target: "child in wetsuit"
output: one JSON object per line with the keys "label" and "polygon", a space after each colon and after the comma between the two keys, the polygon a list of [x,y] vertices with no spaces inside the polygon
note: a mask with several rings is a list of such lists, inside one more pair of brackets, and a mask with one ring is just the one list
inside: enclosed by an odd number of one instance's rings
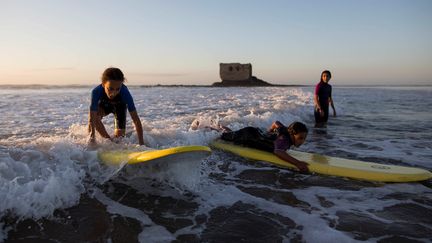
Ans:
{"label": "child in wetsuit", "polygon": [[143,131],[141,122],[135,107],[133,99],[128,89],[124,84],[125,78],[121,70],[117,68],[112,67],[106,69],[103,73],[101,79],[102,83],[93,89],[91,95],[91,100],[89,116],[89,123],[90,143],[95,144],[95,129],[103,137],[112,140],[112,139],[107,132],[102,122],[102,118],[110,113],[114,113],[115,125],[115,130],[114,137],[122,137],[125,135],[126,123],[126,110],[128,110],[134,123],[140,145],[144,145],[143,135]]}
{"label": "child in wetsuit", "polygon": [[314,110],[314,114],[316,125],[316,127],[320,127],[324,125],[328,121],[329,111],[329,103],[333,110],[333,115],[336,116],[336,113],[332,97],[332,88],[330,84],[328,84],[331,78],[331,74],[329,70],[322,71],[320,82],[316,85],[314,99],[315,108]]}
{"label": "child in wetsuit", "polygon": [[305,141],[308,131],[306,125],[300,122],[295,122],[286,128],[280,121],[275,121],[271,126],[267,132],[263,132],[261,129],[254,127],[246,127],[236,131],[224,131],[220,138],[223,140],[230,141],[234,143],[261,150],[274,153],[277,156],[283,160],[294,165],[302,172],[308,172],[307,162],[299,161],[285,152],[293,145],[297,147],[301,146]]}

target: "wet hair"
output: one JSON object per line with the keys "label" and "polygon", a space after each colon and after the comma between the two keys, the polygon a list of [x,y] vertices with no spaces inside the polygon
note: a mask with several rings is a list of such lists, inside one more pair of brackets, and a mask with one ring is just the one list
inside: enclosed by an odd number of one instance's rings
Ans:
{"label": "wet hair", "polygon": [[104,82],[109,81],[107,80],[119,81],[124,82],[125,80],[124,74],[123,73],[119,68],[111,67],[109,68],[107,68],[102,74],[101,81]]}
{"label": "wet hair", "polygon": [[323,82],[322,76],[324,76],[322,75],[326,73],[329,77],[330,79],[332,77],[331,72],[328,70],[324,70],[321,74],[320,81]]}
{"label": "wet hair", "polygon": [[295,134],[293,135],[300,133],[308,133],[308,130],[305,124],[301,122],[294,122],[290,124],[287,129],[290,134]]}

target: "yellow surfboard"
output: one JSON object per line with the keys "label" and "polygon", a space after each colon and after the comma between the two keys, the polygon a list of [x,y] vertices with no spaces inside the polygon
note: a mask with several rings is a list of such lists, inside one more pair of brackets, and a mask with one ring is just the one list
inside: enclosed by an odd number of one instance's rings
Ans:
{"label": "yellow surfboard", "polygon": [[[288,153],[295,158],[308,163],[308,167],[311,172],[315,172],[320,174],[345,177],[362,180],[384,182],[410,182],[427,180],[432,178],[432,173],[427,170],[411,167],[381,164],[326,156],[321,155],[290,150]],[[279,158],[272,153],[245,147],[220,140],[217,140],[211,143],[212,147],[233,153],[245,158],[269,162],[280,166],[295,169],[295,166]]]}
{"label": "yellow surfboard", "polygon": [[211,152],[210,148],[206,146],[197,146],[193,145],[191,146],[181,146],[158,150],[136,151],[123,150],[101,151],[98,152],[98,156],[100,160],[109,165],[119,165],[123,163],[132,164],[142,163],[147,162],[166,157],[181,154],[202,154],[207,157]]}

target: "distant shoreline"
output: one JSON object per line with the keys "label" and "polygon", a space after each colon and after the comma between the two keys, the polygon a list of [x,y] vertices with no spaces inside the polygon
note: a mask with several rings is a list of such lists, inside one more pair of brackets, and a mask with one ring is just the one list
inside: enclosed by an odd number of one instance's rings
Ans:
{"label": "distant shoreline", "polygon": [[[147,88],[162,87],[173,88],[177,87],[182,88],[182,87],[189,88],[231,88],[235,87],[240,88],[245,88],[268,87],[314,87],[315,84],[311,85],[289,84],[274,84],[270,86],[227,86],[217,87],[210,85],[189,85],[177,84],[163,85],[159,84],[153,85],[127,84],[128,87],[138,87]],[[97,83],[90,85],[58,85],[36,84],[29,84],[15,85],[0,84],[0,89],[48,89],[71,88],[89,88],[96,87]],[[331,84],[335,88],[367,88],[384,87],[388,88],[395,87],[432,87],[432,84],[405,85],[352,85],[343,85]]]}
{"label": "distant shoreline", "polygon": [[[0,88],[5,89],[5,88],[14,89],[25,89],[29,88],[44,89],[69,88],[79,88],[94,87],[98,85],[99,84],[89,85],[48,85],[44,84],[12,85],[6,85],[2,84],[4,85],[0,85]],[[180,84],[164,85],[159,84],[155,85],[150,85],[130,84],[125,84],[129,87],[141,87],[145,88],[160,87],[194,87],[217,88],[225,88],[225,86],[220,86],[218,87],[210,85],[184,85]],[[315,86],[313,85],[288,85],[278,84],[274,84],[270,86],[234,86],[236,87],[242,87],[246,88],[255,87],[302,87]],[[232,88],[233,86],[227,86],[228,88]]]}

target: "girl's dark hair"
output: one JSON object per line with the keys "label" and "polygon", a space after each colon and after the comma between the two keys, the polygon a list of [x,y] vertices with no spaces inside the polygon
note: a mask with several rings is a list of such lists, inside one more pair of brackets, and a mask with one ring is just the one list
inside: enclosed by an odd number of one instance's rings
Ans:
{"label": "girl's dark hair", "polygon": [[110,67],[105,70],[102,75],[101,80],[103,82],[110,80],[125,82],[125,78],[123,72],[118,68]]}
{"label": "girl's dark hair", "polygon": [[308,130],[305,124],[300,122],[292,122],[288,127],[288,132],[291,134],[306,133],[307,135],[308,131]]}
{"label": "girl's dark hair", "polygon": [[328,70],[324,70],[321,74],[320,81],[322,82],[323,81],[322,77],[325,72],[331,79],[331,75],[332,76],[330,71]]}

